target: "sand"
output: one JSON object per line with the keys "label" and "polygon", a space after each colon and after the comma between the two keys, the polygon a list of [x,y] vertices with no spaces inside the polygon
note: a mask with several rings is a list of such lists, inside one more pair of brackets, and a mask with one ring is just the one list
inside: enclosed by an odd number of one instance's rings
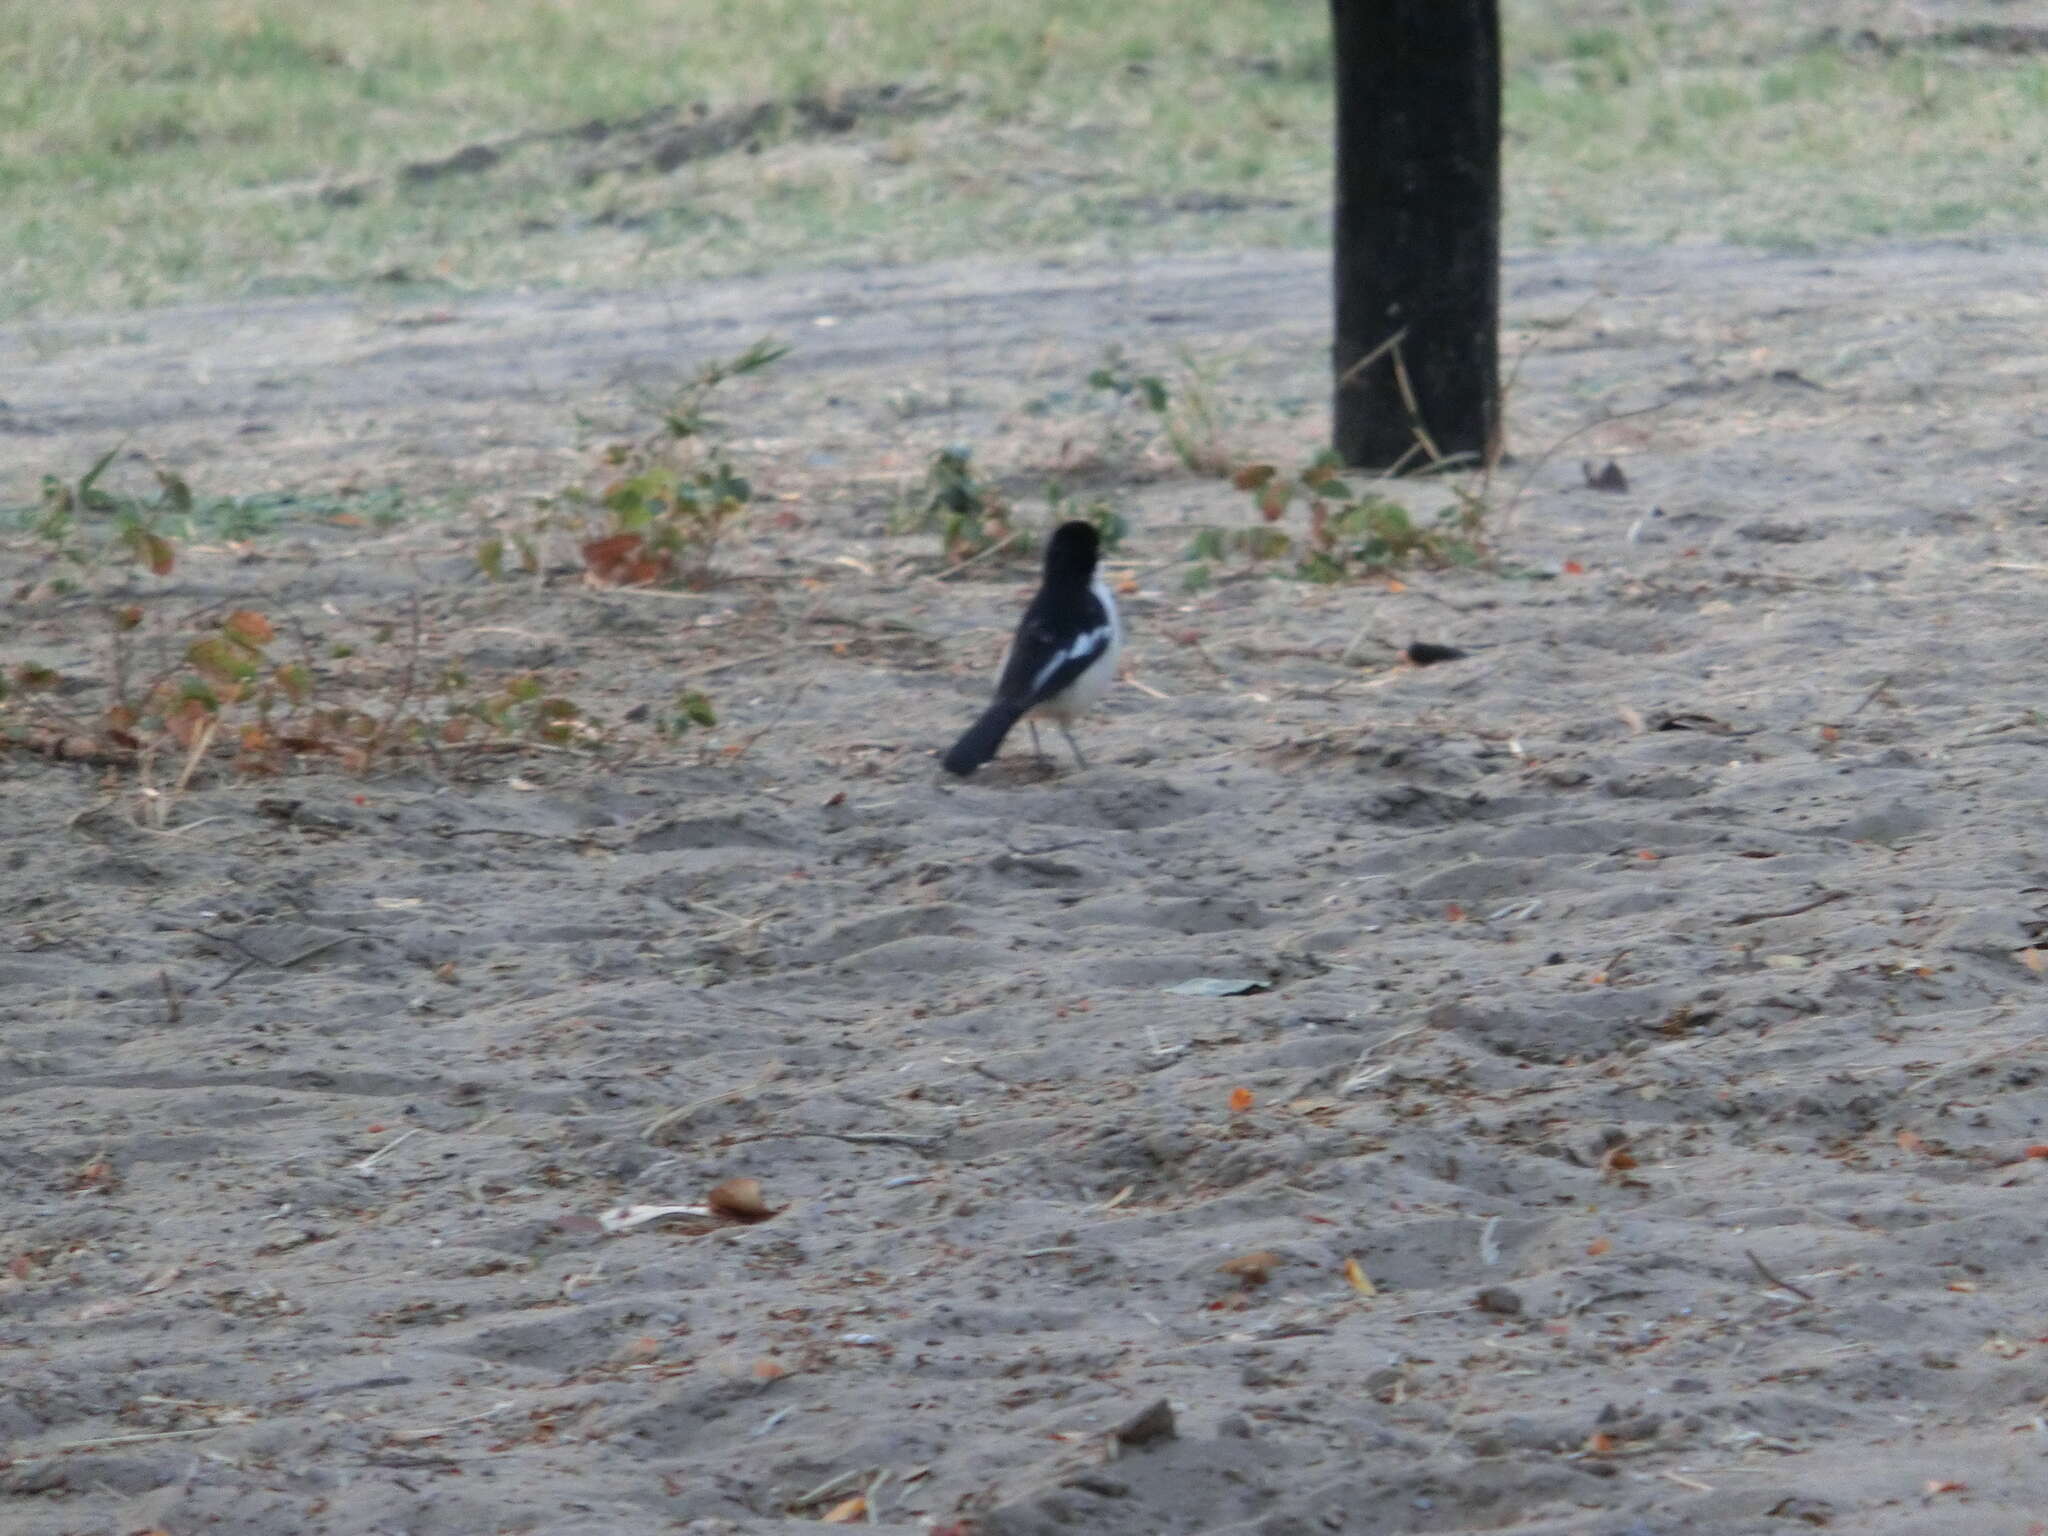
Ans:
{"label": "sand", "polygon": [[[767,331],[798,344],[728,412],[777,509],[732,543],[721,586],[667,597],[476,579],[466,522],[284,532],[189,555],[152,601],[247,603],[331,641],[421,615],[423,652],[493,675],[539,666],[608,718],[700,685],[721,724],[673,745],[625,730],[611,759],[552,752],[239,779],[207,769],[154,820],[130,770],[0,755],[5,1221],[0,1256],[0,1530],[57,1533],[777,1532],[838,1520],[945,1533],[1892,1533],[2015,1536],[2047,1530],[2042,1000],[2047,374],[2039,249],[1947,247],[1805,259],[1705,250],[1524,255],[1506,273],[1520,366],[1501,544],[1519,577],[1447,570],[1338,589],[1244,575],[1181,590],[1189,531],[1246,517],[1242,496],[1155,455],[1102,452],[1100,421],[1069,403],[1104,344],[1228,359],[1226,394],[1274,407],[1245,439],[1303,445],[1320,432],[1323,264],[1288,253],[1084,269],[970,267],[750,281],[667,295],[479,298],[428,313],[335,300],[185,311],[1,338],[0,500],[126,436],[207,487],[485,484],[502,513],[579,463],[575,418]],[[934,539],[885,533],[892,493],[954,437],[997,466],[1063,470],[1123,508],[1130,674],[1081,734],[1094,767],[1036,767],[1019,744],[972,783],[940,782],[933,756],[973,714],[1030,576],[1015,566],[939,576]],[[64,600],[10,611],[4,659],[95,677],[93,616]],[[694,1206],[738,1176],[779,1212],[753,1225],[674,1216],[607,1231],[621,1206]],[[1397,657],[1416,638],[1472,652],[1425,669]],[[1630,488],[1591,489],[1580,463],[1613,458]],[[1196,977],[1256,983],[1235,997],[1175,993]],[[1171,1433],[1114,1433],[1164,1399]],[[1543,449],[1603,413],[1649,408],[1563,446]]]}

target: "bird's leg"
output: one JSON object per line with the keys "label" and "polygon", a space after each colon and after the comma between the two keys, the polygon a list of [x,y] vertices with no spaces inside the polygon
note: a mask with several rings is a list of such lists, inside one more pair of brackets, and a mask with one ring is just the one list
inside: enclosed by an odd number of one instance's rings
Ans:
{"label": "bird's leg", "polygon": [[1032,740],[1034,757],[1042,761],[1045,755],[1040,745],[1039,737],[1036,728],[1035,720],[1027,719],[1026,723]]}
{"label": "bird's leg", "polygon": [[1059,726],[1076,760],[1077,764],[1082,770],[1086,770],[1088,765],[1065,721],[1060,721]]}

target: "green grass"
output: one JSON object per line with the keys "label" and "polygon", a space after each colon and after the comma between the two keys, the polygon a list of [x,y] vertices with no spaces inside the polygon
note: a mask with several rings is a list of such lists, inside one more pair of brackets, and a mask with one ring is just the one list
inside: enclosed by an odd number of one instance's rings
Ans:
{"label": "green grass", "polygon": [[[633,0],[335,0],[320,8],[221,0],[143,7],[104,0],[0,1],[0,319],[117,309],[179,299],[346,288],[389,274],[461,288],[656,283],[788,265],[1038,253],[1094,260],[1128,251],[1322,242],[1327,221],[1330,113],[1326,7],[1294,0],[1137,0],[1115,7],[1056,0],[756,0],[724,6]],[[1864,24],[1851,0],[1507,0],[1508,243],[1733,239],[1816,247],[1874,238],[2037,233],[2048,228],[2048,168],[2040,149],[2048,60],[1956,48],[1860,49],[1821,40],[1820,27]],[[788,136],[657,172],[575,173],[592,146],[567,139],[512,145],[490,170],[407,184],[401,168],[475,144],[697,101],[716,109],[889,81],[922,82],[962,96],[942,115],[867,121],[844,136]],[[1200,211],[1220,195],[1256,200],[1242,211]]]}

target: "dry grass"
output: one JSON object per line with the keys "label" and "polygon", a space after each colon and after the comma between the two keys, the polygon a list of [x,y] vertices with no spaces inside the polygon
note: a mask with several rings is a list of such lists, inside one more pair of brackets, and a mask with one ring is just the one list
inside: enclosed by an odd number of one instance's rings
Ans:
{"label": "dry grass", "polygon": [[[151,305],[173,299],[404,282],[457,286],[642,284],[786,265],[1035,251],[1089,260],[1131,249],[1321,241],[1326,221],[1330,104],[1323,8],[1246,0],[1196,8],[1150,0],[1106,10],[1065,0],[968,0],[940,11],[905,0],[759,0],[742,7],[677,6],[670,0],[341,1],[317,10],[206,0],[144,9],[91,0],[56,7],[0,0],[0,184],[12,217],[0,222],[0,318]],[[1928,36],[1926,9],[1835,0],[1819,5],[1508,0],[1509,242],[1694,238],[1821,246],[1860,238],[2031,232],[2048,225],[2035,131],[2048,98],[2045,57],[1940,41],[1893,49],[1852,42],[1862,28],[1890,42]],[[566,130],[671,106],[725,112],[889,82],[928,86],[954,103],[936,114],[869,113],[841,132],[790,115],[758,125],[741,146],[657,172]],[[478,144],[501,151],[491,166],[421,180],[404,170]]]}

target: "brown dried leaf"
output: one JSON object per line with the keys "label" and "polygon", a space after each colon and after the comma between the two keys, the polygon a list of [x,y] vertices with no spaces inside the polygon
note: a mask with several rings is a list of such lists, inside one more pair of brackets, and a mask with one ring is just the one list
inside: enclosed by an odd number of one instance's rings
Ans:
{"label": "brown dried leaf", "polygon": [[1248,1288],[1262,1286],[1270,1279],[1272,1271],[1284,1262],[1281,1256],[1266,1250],[1257,1250],[1225,1261],[1218,1266],[1218,1271],[1237,1279]]}
{"label": "brown dried leaf", "polygon": [[1638,1167],[1638,1161],[1625,1147],[1617,1146],[1608,1150],[1601,1158],[1600,1167],[1603,1177],[1615,1177],[1622,1173]]}
{"label": "brown dried leaf", "polygon": [[759,1181],[751,1178],[740,1177],[727,1180],[713,1188],[706,1197],[706,1203],[714,1214],[739,1222],[750,1223],[766,1220],[778,1213],[778,1208],[771,1208],[765,1202]]}
{"label": "brown dried leaf", "polygon": [[857,1494],[830,1508],[822,1517],[822,1523],[833,1524],[850,1523],[861,1518],[867,1511],[867,1501],[863,1494]]}
{"label": "brown dried leaf", "polygon": [[265,616],[252,610],[234,610],[222,622],[221,628],[233,638],[253,648],[269,644],[275,637],[274,628]]}

